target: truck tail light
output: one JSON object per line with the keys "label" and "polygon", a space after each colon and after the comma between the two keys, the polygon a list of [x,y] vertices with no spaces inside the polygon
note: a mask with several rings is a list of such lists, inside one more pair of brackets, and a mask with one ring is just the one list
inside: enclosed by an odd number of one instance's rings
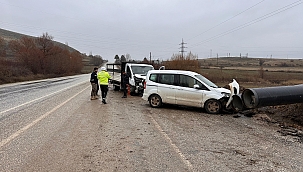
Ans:
{"label": "truck tail light", "polygon": [[146,81],[144,80],[143,84],[143,88],[146,89]]}

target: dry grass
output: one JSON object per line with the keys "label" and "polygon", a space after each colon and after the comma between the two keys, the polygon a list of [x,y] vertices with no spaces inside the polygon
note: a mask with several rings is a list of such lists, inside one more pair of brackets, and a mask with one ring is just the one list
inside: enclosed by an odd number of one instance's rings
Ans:
{"label": "dry grass", "polygon": [[236,79],[242,86],[247,87],[262,87],[267,86],[288,85],[303,84],[303,60],[299,59],[295,59],[291,60],[287,59],[265,59],[263,64],[262,77],[261,76],[259,59],[249,58],[213,58],[209,59],[204,59],[199,61],[202,66],[202,68],[200,73],[219,85],[221,86],[226,84],[232,81],[232,79]]}

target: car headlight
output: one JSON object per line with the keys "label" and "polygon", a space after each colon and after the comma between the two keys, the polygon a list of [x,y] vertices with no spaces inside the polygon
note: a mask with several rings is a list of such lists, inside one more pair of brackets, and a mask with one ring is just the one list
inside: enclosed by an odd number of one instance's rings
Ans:
{"label": "car headlight", "polygon": [[136,83],[139,83],[143,81],[143,79],[135,77],[134,78]]}
{"label": "car headlight", "polygon": [[220,93],[225,97],[229,97],[230,95],[230,93],[222,92]]}

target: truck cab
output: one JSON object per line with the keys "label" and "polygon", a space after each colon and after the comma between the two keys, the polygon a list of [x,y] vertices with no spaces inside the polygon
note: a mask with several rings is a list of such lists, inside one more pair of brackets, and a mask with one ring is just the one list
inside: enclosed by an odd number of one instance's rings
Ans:
{"label": "truck cab", "polygon": [[144,64],[126,63],[125,67],[125,71],[129,77],[130,92],[133,94],[138,93],[143,93],[144,89],[143,87],[143,83],[146,77],[148,71],[153,70],[154,70],[154,67],[152,65]]}
{"label": "truck cab", "polygon": [[112,78],[111,82],[113,85],[115,90],[120,90],[121,87],[122,89],[122,75],[123,71],[125,71],[129,77],[129,81],[130,91],[131,94],[143,94],[144,89],[143,87],[143,83],[146,77],[147,72],[150,70],[154,70],[153,66],[148,64],[144,64],[125,62],[120,63],[122,64],[107,64],[107,69]]}

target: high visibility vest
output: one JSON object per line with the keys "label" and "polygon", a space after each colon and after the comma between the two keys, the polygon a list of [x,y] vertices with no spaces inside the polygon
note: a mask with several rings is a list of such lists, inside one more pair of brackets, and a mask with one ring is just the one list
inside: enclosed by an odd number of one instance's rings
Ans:
{"label": "high visibility vest", "polygon": [[111,78],[111,77],[108,72],[104,71],[100,71],[97,75],[97,77],[100,83],[100,85],[108,85],[108,79]]}

